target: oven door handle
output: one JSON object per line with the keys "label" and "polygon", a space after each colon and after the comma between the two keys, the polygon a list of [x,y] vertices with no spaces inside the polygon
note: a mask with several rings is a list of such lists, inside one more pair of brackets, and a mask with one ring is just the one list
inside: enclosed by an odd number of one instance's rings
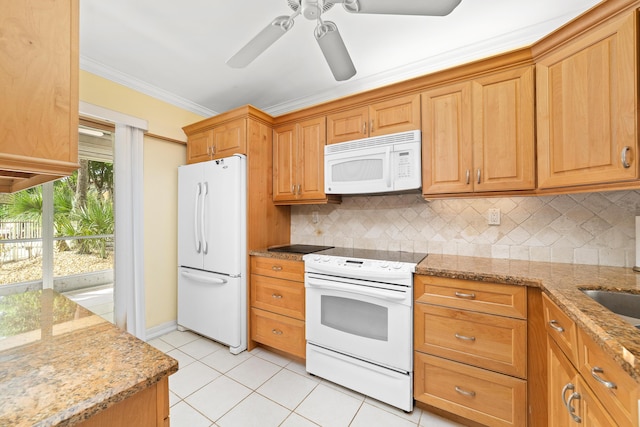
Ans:
{"label": "oven door handle", "polygon": [[351,285],[334,282],[323,283],[317,279],[308,279],[307,284],[308,287],[322,289],[333,290],[351,293],[379,298],[391,301],[404,301],[407,297],[406,292],[394,291],[378,289],[374,289],[370,287],[365,286]]}

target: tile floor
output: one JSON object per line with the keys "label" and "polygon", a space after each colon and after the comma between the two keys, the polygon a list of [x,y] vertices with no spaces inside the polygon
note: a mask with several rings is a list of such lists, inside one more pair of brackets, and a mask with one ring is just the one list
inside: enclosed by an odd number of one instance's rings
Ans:
{"label": "tile floor", "polygon": [[188,331],[184,332],[175,331],[148,342],[153,346],[170,355],[179,361],[180,370],[169,378],[171,427],[268,427],[272,426],[293,427],[321,426],[328,427],[348,426],[353,427],[454,427],[459,425],[417,408],[410,414],[306,373],[304,365],[260,348],[233,356],[226,347]]}

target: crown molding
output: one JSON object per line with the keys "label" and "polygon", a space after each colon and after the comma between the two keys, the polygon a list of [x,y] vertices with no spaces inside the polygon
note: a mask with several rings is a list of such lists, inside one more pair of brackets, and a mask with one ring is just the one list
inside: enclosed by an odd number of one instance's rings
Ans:
{"label": "crown molding", "polygon": [[211,117],[220,113],[193,102],[174,94],[119,71],[87,57],[81,55],[80,60],[80,69],[91,73],[147,95],[183,109],[205,117]]}
{"label": "crown molding", "polygon": [[333,90],[326,90],[312,95],[263,108],[264,111],[275,117],[287,113],[330,101],[339,98],[374,89],[450,68],[531,45],[560,27],[579,13],[578,10],[519,30],[488,39],[462,47],[443,52],[416,62],[380,73],[342,83]]}
{"label": "crown molding", "polygon": [[[339,83],[333,89],[320,91],[314,94],[265,107],[259,107],[262,111],[274,117],[343,97],[366,91],[446,69],[506,52],[532,45],[578,15],[581,11],[574,11],[503,35],[443,52],[410,64],[376,74]],[[216,116],[220,113],[181,97],[86,57],[80,56],[80,68],[97,75],[196,114],[206,117]]]}

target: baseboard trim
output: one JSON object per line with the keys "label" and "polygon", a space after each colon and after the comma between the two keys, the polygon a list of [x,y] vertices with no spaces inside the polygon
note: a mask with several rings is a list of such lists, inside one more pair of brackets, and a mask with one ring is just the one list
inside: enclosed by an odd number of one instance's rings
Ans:
{"label": "baseboard trim", "polygon": [[150,328],[146,330],[146,342],[174,331],[177,330],[177,320],[172,320],[174,321],[167,322]]}

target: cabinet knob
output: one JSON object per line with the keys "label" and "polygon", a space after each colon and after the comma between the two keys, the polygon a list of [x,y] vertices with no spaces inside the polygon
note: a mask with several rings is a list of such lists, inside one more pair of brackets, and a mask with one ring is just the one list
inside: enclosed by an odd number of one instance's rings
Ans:
{"label": "cabinet knob", "polygon": [[470,183],[470,171],[468,168],[466,171],[466,184],[469,185]]}
{"label": "cabinet knob", "polygon": [[282,266],[278,265],[273,265],[272,268],[273,271],[282,271]]}
{"label": "cabinet knob", "polygon": [[275,335],[281,335],[284,333],[280,330],[276,329],[272,329],[272,333]]}
{"label": "cabinet knob", "polygon": [[366,135],[367,131],[366,133],[367,127],[367,122],[365,121],[364,120],[363,125],[362,131],[363,135]]}
{"label": "cabinet knob", "polygon": [[272,298],[277,299],[282,299],[282,295],[278,294],[272,294]]}
{"label": "cabinet knob", "polygon": [[477,184],[480,184],[481,182],[481,170],[479,167],[477,170]]}

